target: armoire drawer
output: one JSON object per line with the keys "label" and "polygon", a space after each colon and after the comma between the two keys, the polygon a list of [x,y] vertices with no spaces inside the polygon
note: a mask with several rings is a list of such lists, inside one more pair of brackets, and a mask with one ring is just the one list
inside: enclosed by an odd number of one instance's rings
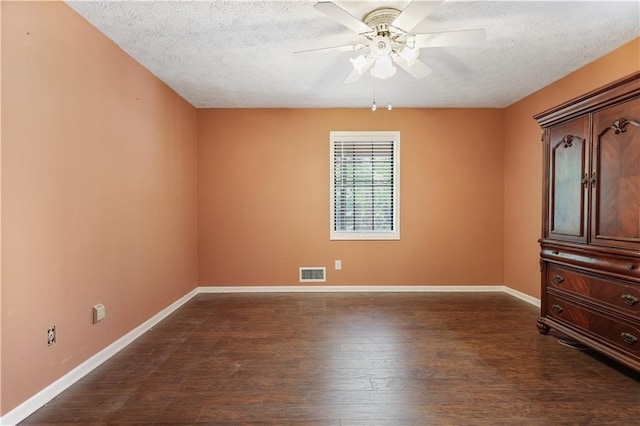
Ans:
{"label": "armoire drawer", "polygon": [[595,253],[584,248],[572,247],[561,247],[553,244],[550,240],[546,240],[543,244],[541,250],[541,256],[545,259],[551,262],[570,263],[578,266],[613,274],[622,279],[628,279],[636,282],[640,282],[640,259],[609,253]]}
{"label": "armoire drawer", "polygon": [[554,264],[548,264],[547,273],[547,286],[554,289],[573,293],[592,299],[599,304],[609,305],[617,310],[640,319],[640,286],[634,284],[607,278],[603,276],[589,274]]}
{"label": "armoire drawer", "polygon": [[597,335],[599,339],[603,340],[623,350],[636,356],[640,356],[640,329],[636,326],[601,315],[578,306],[559,297],[553,295],[549,295],[548,300],[548,315],[557,320],[591,333],[590,336]]}

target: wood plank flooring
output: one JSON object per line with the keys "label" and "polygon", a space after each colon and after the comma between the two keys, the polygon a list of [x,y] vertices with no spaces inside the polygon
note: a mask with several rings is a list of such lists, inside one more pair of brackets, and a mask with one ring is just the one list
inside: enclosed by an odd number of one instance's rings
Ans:
{"label": "wood plank flooring", "polygon": [[24,421],[25,425],[57,424],[278,425],[344,426],[409,425],[630,425],[640,423],[640,376],[590,351],[583,352],[558,344],[555,336],[541,336],[535,327],[538,309],[508,295],[492,293],[460,293],[330,294],[200,294],[164,321]]}

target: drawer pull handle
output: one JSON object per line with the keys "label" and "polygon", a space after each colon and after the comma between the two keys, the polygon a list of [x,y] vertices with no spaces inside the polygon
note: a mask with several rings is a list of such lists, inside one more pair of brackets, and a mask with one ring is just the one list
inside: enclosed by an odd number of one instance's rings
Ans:
{"label": "drawer pull handle", "polygon": [[630,344],[628,345],[636,344],[634,343],[638,342],[638,338],[632,334],[627,332],[624,332],[620,334],[625,343]]}
{"label": "drawer pull handle", "polygon": [[564,280],[564,278],[562,276],[558,275],[554,275],[553,277],[554,281],[558,284],[561,284]]}
{"label": "drawer pull handle", "polygon": [[563,312],[564,310],[560,305],[554,304],[552,307],[553,310],[558,314]]}
{"label": "drawer pull handle", "polygon": [[628,270],[632,271],[632,270],[636,269],[636,266],[633,264],[629,264],[626,266]]}
{"label": "drawer pull handle", "polygon": [[625,294],[621,296],[624,303],[629,306],[633,306],[638,303],[639,299],[629,294]]}

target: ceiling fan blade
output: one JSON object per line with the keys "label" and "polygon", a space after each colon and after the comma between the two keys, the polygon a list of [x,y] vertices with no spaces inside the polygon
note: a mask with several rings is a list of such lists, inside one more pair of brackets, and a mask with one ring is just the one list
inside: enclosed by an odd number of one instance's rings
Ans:
{"label": "ceiling fan blade", "polygon": [[398,65],[410,74],[417,79],[421,79],[429,75],[432,71],[428,66],[418,59],[415,59],[413,65],[409,66],[406,60],[398,56],[392,60]]}
{"label": "ceiling fan blade", "polygon": [[344,83],[351,83],[356,81],[360,79],[367,71],[370,68],[374,62],[374,58],[371,57],[367,59],[367,63],[362,68],[361,72],[359,72],[355,69],[353,69],[351,73],[349,75],[344,81]]}
{"label": "ceiling fan blade", "polygon": [[336,46],[321,48],[311,49],[293,52],[295,54],[318,53],[334,52],[357,51],[366,47],[366,45],[362,44],[352,44],[350,45],[346,45]]}
{"label": "ceiling fan blade", "polygon": [[416,34],[407,38],[407,45],[420,48],[427,47],[442,47],[464,45],[472,46],[481,44],[486,37],[486,31],[483,29],[472,29],[470,30],[464,30],[433,33],[421,34]]}
{"label": "ceiling fan blade", "polygon": [[409,3],[391,25],[392,26],[401,30],[407,33],[409,32],[444,2],[444,0],[430,1],[422,1],[414,0]]}
{"label": "ceiling fan blade", "polygon": [[359,34],[368,33],[373,30],[363,22],[332,2],[319,2],[314,5],[315,9],[323,13],[334,20],[353,31]]}

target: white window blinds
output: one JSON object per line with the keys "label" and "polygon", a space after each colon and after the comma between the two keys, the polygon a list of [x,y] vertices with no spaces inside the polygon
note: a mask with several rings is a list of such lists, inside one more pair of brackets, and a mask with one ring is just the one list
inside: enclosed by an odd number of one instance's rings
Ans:
{"label": "white window blinds", "polygon": [[331,194],[332,198],[331,239],[399,239],[398,219],[399,171],[399,132],[331,132],[331,139]]}

